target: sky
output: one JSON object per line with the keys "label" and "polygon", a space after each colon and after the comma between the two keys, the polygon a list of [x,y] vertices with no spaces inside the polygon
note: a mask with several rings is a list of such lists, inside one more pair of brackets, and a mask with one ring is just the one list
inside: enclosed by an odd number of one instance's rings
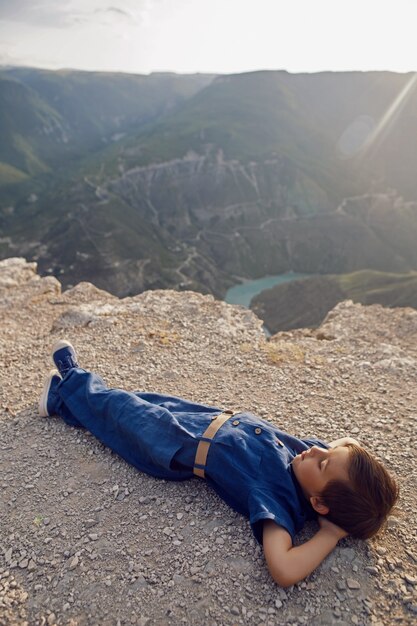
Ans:
{"label": "sky", "polygon": [[293,72],[389,70],[399,72],[417,71],[417,47],[416,43],[417,0],[59,0],[0,0],[0,65],[22,65],[52,69],[67,68],[149,74],[154,71],[171,71],[181,73],[236,73],[264,69],[282,69]]}

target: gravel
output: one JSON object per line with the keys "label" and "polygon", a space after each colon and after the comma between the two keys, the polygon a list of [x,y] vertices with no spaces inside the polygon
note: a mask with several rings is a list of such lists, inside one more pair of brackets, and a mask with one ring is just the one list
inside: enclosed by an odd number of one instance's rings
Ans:
{"label": "gravel", "polygon": [[[5,626],[164,625],[358,624],[367,625],[415,624],[417,611],[417,516],[415,458],[416,442],[417,312],[411,309],[386,309],[377,305],[367,307],[347,302],[338,304],[319,329],[285,332],[266,340],[261,323],[252,312],[191,292],[155,291],[120,300],[84,282],[63,294],[57,279],[37,277],[35,264],[10,259],[0,262],[1,370],[0,407],[0,624]],[[139,473],[87,433],[68,427],[57,418],[38,418],[37,403],[44,378],[51,367],[49,348],[60,337],[67,335],[77,348],[82,365],[100,374],[110,386],[165,392],[216,405],[252,411],[300,437],[314,435],[328,440],[352,433],[396,474],[401,484],[401,500],[384,533],[370,541],[343,540],[319,568],[304,581],[284,590],[273,582],[246,519],[231,510],[199,478],[178,484],[154,479]],[[297,538],[304,542],[317,528],[312,523]]]}

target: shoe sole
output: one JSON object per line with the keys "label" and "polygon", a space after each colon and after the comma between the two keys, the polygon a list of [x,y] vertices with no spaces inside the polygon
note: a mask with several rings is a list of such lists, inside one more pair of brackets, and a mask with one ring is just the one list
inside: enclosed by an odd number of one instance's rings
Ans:
{"label": "shoe sole", "polygon": [[48,397],[53,376],[59,376],[58,370],[54,369],[50,371],[50,372],[48,377],[45,382],[40,398],[38,408],[40,418],[41,417],[49,417],[50,415],[48,412],[47,407]]}
{"label": "shoe sole", "polygon": [[53,357],[55,353],[59,350],[63,348],[71,348],[74,352],[75,354],[75,349],[73,345],[67,340],[59,340],[53,345],[52,350],[52,357]]}

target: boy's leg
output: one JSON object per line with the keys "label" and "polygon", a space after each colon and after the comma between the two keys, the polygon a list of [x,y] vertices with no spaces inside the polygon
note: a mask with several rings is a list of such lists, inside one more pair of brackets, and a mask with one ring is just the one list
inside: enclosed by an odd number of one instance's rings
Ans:
{"label": "boy's leg", "polygon": [[179,415],[184,413],[198,416],[199,414],[210,415],[216,415],[222,412],[221,408],[210,405],[206,405],[190,401],[180,397],[152,392],[134,392],[137,396],[151,403],[165,408],[175,415]]}
{"label": "boy's leg", "polygon": [[168,409],[148,402],[137,394],[116,389],[108,389],[100,377],[79,368],[72,368],[50,392],[56,394],[56,401],[53,408],[68,423],[80,425],[90,431],[102,442],[139,469],[155,476],[172,479],[182,479],[192,476],[192,468],[188,471],[174,472],[170,466],[175,453],[186,441],[190,443],[191,435],[179,423]]}
{"label": "boy's leg", "polygon": [[59,415],[67,424],[75,427],[84,428],[76,418],[71,413],[61,400],[58,391],[58,386],[61,381],[61,376],[57,370],[51,370],[51,371],[45,382],[39,401],[38,409],[40,417],[46,417],[54,415]]}

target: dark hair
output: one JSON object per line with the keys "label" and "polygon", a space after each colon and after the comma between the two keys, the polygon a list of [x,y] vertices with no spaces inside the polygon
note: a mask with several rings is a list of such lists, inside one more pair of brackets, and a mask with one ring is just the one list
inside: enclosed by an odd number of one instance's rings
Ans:
{"label": "dark hair", "polygon": [[371,537],[381,529],[398,498],[399,492],[398,484],[381,463],[362,447],[354,444],[348,444],[350,461],[348,470],[349,482],[337,480],[330,481],[321,494],[324,503],[329,509],[327,519],[341,527],[354,537],[364,539]]}

